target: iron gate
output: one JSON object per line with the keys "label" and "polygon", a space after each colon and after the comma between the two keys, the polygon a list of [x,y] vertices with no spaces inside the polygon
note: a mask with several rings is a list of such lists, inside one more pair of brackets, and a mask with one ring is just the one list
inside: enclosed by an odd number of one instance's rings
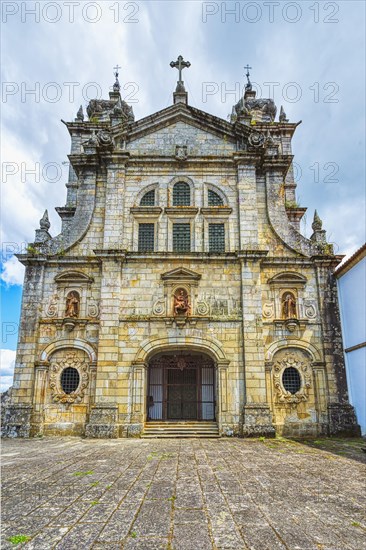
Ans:
{"label": "iron gate", "polygon": [[215,371],[213,362],[209,357],[199,354],[182,354],[164,354],[152,359],[149,365],[149,377],[147,403],[148,420],[215,420]]}

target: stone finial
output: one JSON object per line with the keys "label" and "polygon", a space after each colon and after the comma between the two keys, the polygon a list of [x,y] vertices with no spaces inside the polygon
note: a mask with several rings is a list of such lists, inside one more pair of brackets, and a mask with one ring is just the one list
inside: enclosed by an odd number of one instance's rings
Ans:
{"label": "stone finial", "polygon": [[317,210],[315,210],[314,215],[312,226],[312,228],[314,232],[323,230],[322,229],[322,225],[323,225],[322,221],[319,216],[317,212]]}
{"label": "stone finial", "polygon": [[287,116],[282,105],[281,104],[279,119],[279,121],[283,123],[284,122],[288,122]]}
{"label": "stone finial", "polygon": [[327,243],[326,231],[322,229],[322,221],[319,216],[315,209],[314,217],[312,225],[313,233],[310,238],[316,245],[319,253],[328,255],[333,253],[333,246]]}
{"label": "stone finial", "polygon": [[40,221],[40,229],[46,231],[47,231],[50,229],[50,225],[51,225],[49,221],[48,213],[47,209],[46,209]]}
{"label": "stone finial", "polygon": [[118,77],[119,75],[119,69],[121,68],[117,63],[116,67],[114,67],[115,72],[114,73],[115,78],[116,78],[115,82],[113,86],[113,92],[120,92],[120,85]]}
{"label": "stone finial", "polygon": [[51,235],[49,233],[50,224],[47,210],[45,210],[45,211],[39,223],[40,223],[40,228],[35,231],[35,243],[43,243],[51,239]]}
{"label": "stone finial", "polygon": [[266,139],[265,137],[265,142],[266,146],[274,146],[275,144],[274,140],[269,130],[267,130]]}
{"label": "stone finial", "polygon": [[78,111],[77,112],[76,118],[75,121],[79,121],[83,122],[84,121],[84,117],[83,108],[81,104],[80,107]]}

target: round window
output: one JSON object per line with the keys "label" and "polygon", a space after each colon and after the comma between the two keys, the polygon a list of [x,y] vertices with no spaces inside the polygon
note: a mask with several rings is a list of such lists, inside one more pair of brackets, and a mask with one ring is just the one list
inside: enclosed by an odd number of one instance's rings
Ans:
{"label": "round window", "polygon": [[67,367],[62,371],[61,378],[61,386],[63,391],[67,394],[74,392],[78,388],[80,380],[80,376],[78,370],[72,367]]}
{"label": "round window", "polygon": [[291,392],[289,393],[294,394],[300,390],[301,386],[301,378],[299,372],[296,368],[292,367],[288,367],[283,371],[282,378],[282,382],[284,387],[286,391]]}

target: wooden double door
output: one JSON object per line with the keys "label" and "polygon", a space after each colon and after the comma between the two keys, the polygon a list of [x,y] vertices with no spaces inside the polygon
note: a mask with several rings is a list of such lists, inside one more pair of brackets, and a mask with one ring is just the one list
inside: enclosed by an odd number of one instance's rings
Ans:
{"label": "wooden double door", "polygon": [[213,361],[207,356],[200,354],[163,354],[153,359],[149,366],[149,378],[147,402],[148,420],[165,420],[169,421],[190,420],[215,420],[215,371]]}

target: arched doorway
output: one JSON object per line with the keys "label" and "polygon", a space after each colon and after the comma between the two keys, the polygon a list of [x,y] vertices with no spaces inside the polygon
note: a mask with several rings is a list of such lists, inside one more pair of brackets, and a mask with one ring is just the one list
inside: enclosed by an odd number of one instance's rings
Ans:
{"label": "arched doorway", "polygon": [[147,408],[147,420],[179,421],[190,420],[215,421],[215,368],[213,360],[207,355],[195,352],[173,351],[166,353],[160,353],[154,356],[149,362],[148,375]]}

